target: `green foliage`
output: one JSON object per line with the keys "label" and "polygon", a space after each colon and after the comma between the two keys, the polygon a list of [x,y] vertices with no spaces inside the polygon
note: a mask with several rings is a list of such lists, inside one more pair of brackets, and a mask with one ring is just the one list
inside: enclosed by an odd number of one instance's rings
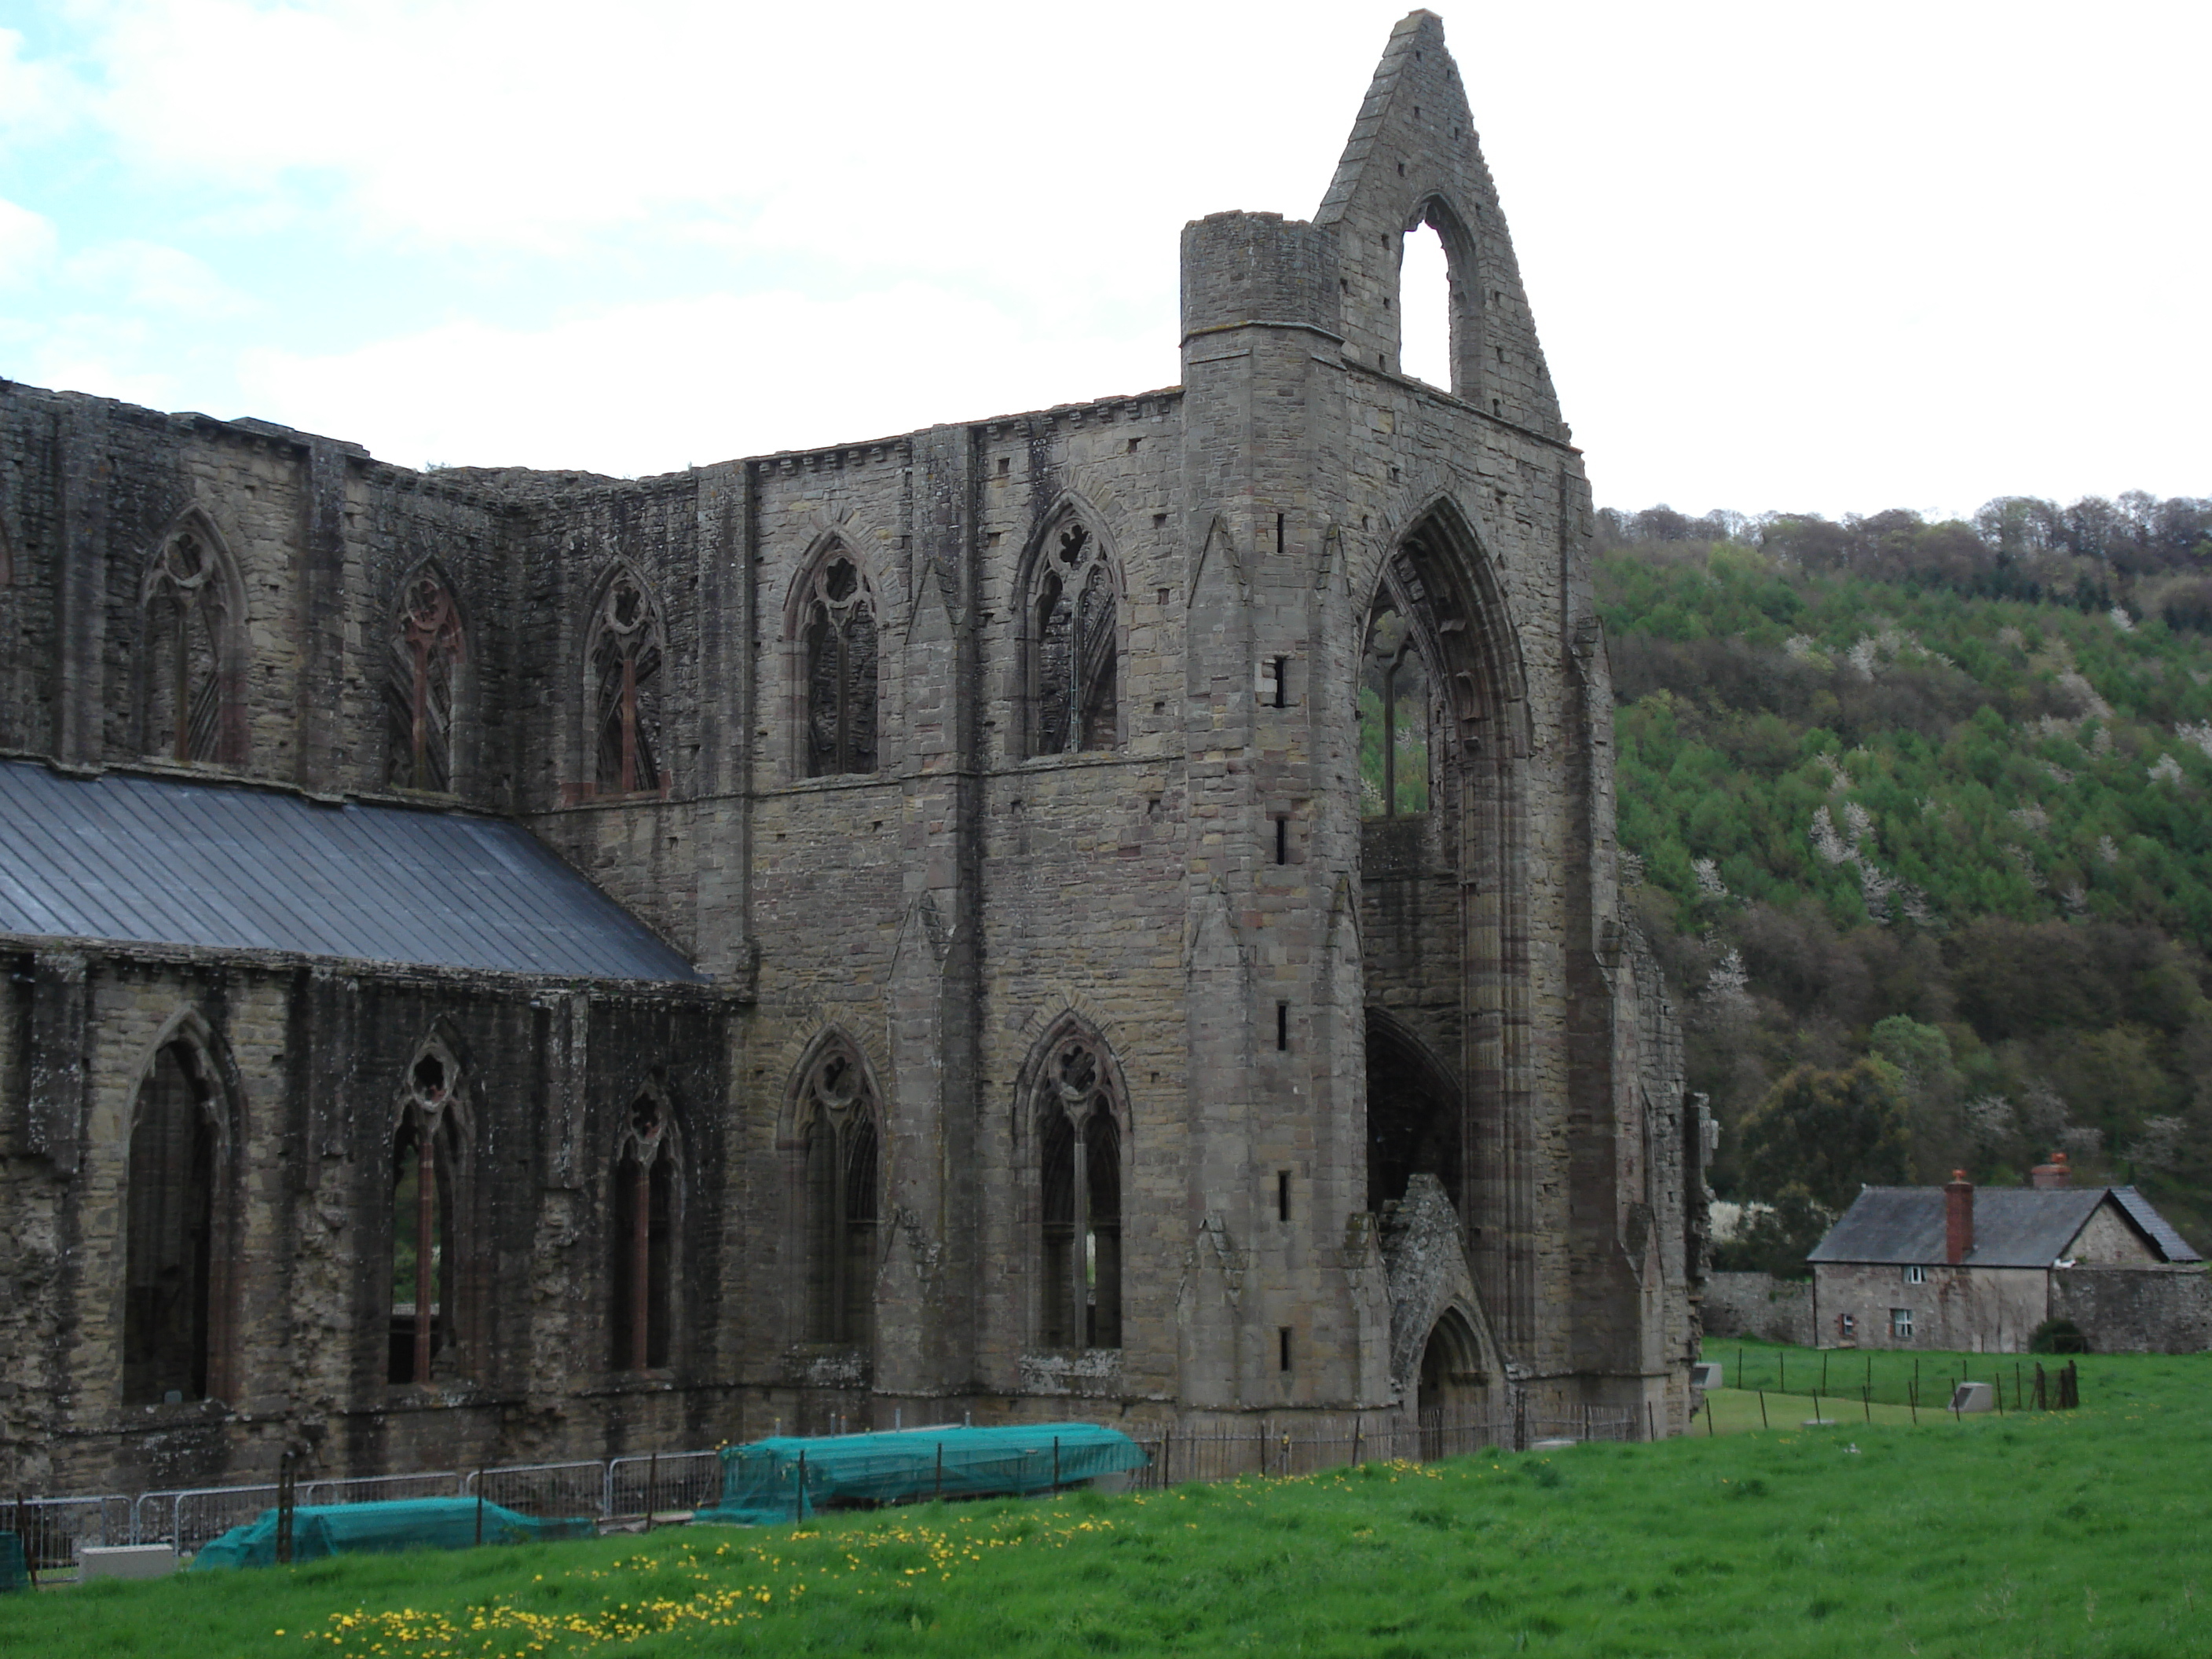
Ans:
{"label": "green foliage", "polygon": [[1836,1213],[1816,1202],[1802,1183],[1784,1184],[1769,1201],[1755,1209],[1735,1237],[1715,1245],[1713,1264],[1717,1270],[1762,1273],[1777,1279],[1800,1279],[1810,1278],[1806,1256],[1834,1223]]}
{"label": "green foliage", "polygon": [[2029,1352],[2040,1354],[2083,1354],[2090,1351],[2086,1337],[2073,1321],[2062,1318],[2045,1319],[2036,1327],[2030,1338]]}
{"label": "green foliage", "polygon": [[1771,1200],[1745,1163],[1745,1121],[1795,1067],[1839,1072],[1870,1054],[1898,1071],[1909,1129],[1906,1179],[1933,1182],[1954,1166],[2008,1180],[2063,1146],[2088,1179],[2136,1182],[2200,1244],[2212,1240],[2212,635],[2162,619],[2212,578],[2197,553],[2212,504],[2128,496],[2120,503],[1994,502],[1972,525],[1932,525],[1905,513],[1850,520],[1604,514],[1596,573],[1615,685],[1619,828],[1637,906],[1687,1013],[1691,1086],[1711,1096],[1725,1132],[1715,1185],[1727,1195]]}
{"label": "green foliage", "polygon": [[1782,1196],[1795,1189],[1832,1212],[1841,1212],[1863,1184],[1893,1184],[1905,1178],[1908,1159],[1907,1115],[1899,1073],[1881,1059],[1863,1059],[1839,1071],[1826,1071],[1802,1065],[1786,1075],[1742,1126],[1745,1171],[1759,1190]]}

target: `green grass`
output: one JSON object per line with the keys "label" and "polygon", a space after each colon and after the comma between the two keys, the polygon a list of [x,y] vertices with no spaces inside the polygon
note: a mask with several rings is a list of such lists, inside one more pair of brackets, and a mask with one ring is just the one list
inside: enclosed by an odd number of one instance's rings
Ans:
{"label": "green grass", "polygon": [[343,1561],[14,1597],[0,1612],[0,1652],[31,1655],[590,1655],[606,1659],[675,1653],[1013,1655],[1279,1652],[1393,1659],[1526,1652],[1588,1655],[2155,1655],[2203,1654],[2212,1643],[2201,1601],[2212,1588],[2212,1358],[2092,1357],[2084,1364],[2081,1411],[1752,1433],[1357,1470],[1126,1498],[918,1507],[767,1531],[668,1529],[652,1537]]}

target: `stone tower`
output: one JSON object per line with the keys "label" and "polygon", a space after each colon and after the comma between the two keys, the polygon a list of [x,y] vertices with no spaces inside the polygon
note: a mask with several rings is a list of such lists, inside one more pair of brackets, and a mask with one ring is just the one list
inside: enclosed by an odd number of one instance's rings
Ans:
{"label": "stone tower", "polygon": [[[39,1291],[1,1305],[0,1476],[52,1492],[188,1486],[266,1471],[286,1445],[335,1474],[667,1448],[840,1423],[1077,1414],[1154,1423],[1601,1409],[1662,1431],[1682,1424],[1703,1268],[1703,1129],[1655,968],[1618,902],[1608,667],[1589,584],[1589,485],[1558,407],[1441,21],[1416,11],[1396,27],[1316,218],[1224,213],[1183,233],[1180,386],[650,477],[392,466],[332,439],[0,384],[0,823],[25,849],[0,885],[0,947],[18,991],[0,1016],[0,1273]],[[1399,265],[1407,235],[1434,228],[1450,262],[1450,386],[1401,374]]]}

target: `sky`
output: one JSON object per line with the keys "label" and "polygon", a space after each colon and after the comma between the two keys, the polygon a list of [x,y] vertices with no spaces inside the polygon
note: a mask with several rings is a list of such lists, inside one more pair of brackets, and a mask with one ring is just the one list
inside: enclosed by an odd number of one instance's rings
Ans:
{"label": "sky", "polygon": [[[0,378],[228,417],[252,416],[361,442],[397,464],[532,465],[634,476],[1174,385],[1179,228],[1218,210],[1314,213],[1403,0],[1118,0],[1114,6],[538,0],[0,0]],[[2156,0],[1759,3],[1443,4],[1561,401],[1604,505],[1962,514],[1996,495],[2212,495],[2212,234],[2201,67],[2212,58],[2212,6]]]}

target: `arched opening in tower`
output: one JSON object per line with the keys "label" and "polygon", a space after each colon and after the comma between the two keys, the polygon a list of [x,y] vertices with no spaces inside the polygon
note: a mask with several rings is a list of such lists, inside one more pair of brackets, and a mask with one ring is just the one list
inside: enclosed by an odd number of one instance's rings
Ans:
{"label": "arched opening in tower", "polygon": [[1450,276],[1447,252],[1439,230],[1425,222],[1405,234],[1400,275],[1401,372],[1448,392],[1452,390]]}
{"label": "arched opening in tower", "polygon": [[1458,1092],[1432,1056],[1394,1020],[1370,1012],[1368,1018],[1366,1047],[1367,1097],[1368,1208],[1377,1214],[1385,1204],[1403,1199],[1413,1175],[1426,1173],[1437,1176],[1456,1206],[1462,1203],[1462,1129]]}

